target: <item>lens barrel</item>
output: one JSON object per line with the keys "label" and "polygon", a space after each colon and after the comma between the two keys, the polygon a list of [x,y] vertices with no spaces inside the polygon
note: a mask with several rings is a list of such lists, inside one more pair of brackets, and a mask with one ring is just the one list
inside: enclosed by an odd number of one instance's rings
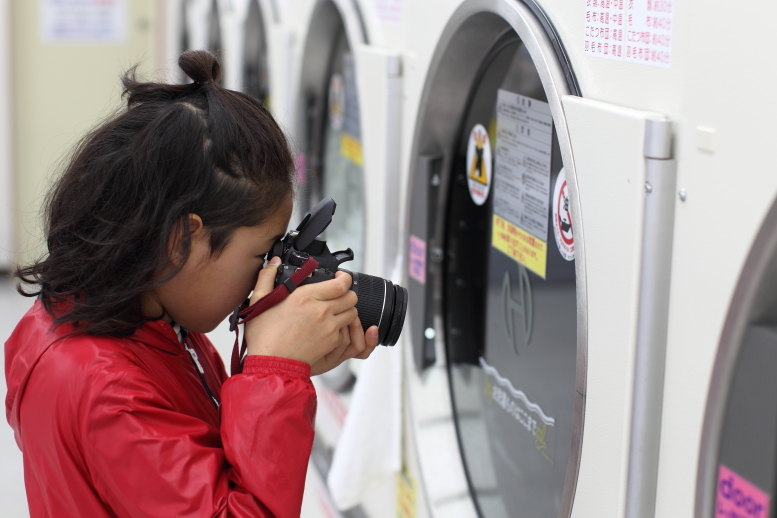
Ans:
{"label": "lens barrel", "polygon": [[396,344],[401,333],[403,326],[407,309],[407,290],[385,279],[361,273],[349,271],[353,279],[351,290],[357,294],[358,300],[356,306],[362,326],[365,331],[370,327],[374,325],[378,327],[380,345],[392,346]]}

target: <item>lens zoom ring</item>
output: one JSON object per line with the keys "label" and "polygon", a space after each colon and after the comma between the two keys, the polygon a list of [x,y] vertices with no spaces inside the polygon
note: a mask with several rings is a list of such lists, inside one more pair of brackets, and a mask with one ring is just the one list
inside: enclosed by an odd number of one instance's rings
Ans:
{"label": "lens zoom ring", "polygon": [[385,281],[381,278],[360,273],[358,276],[358,291],[355,290],[358,296],[358,300],[356,308],[364,330],[373,325],[377,325],[380,321],[384,303],[385,289]]}

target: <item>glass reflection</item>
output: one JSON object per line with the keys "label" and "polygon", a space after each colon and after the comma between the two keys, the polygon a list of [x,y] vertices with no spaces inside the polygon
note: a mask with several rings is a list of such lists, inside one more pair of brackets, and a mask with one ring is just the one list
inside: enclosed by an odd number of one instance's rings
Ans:
{"label": "glass reflection", "polygon": [[[567,260],[560,252],[553,233],[553,192],[563,164],[547,100],[538,73],[525,47],[513,33],[499,40],[485,60],[471,94],[452,173],[446,234],[445,306],[447,349],[452,394],[461,449],[473,497],[482,516],[499,518],[513,516],[558,517],[571,444],[575,391],[576,333],[576,301],[574,260]],[[480,186],[488,183],[488,191],[483,204]],[[488,164],[479,164],[478,157],[492,155]],[[487,139],[480,138],[478,124],[489,134]],[[490,147],[473,155],[472,147]]]}

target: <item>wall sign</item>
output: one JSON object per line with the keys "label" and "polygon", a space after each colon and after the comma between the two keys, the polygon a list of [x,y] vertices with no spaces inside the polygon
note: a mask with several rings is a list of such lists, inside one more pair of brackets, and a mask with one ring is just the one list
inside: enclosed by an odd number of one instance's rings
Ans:
{"label": "wall sign", "polygon": [[126,38],[128,17],[126,0],[40,0],[40,12],[41,34],[44,42],[121,42]]}
{"label": "wall sign", "polygon": [[674,0],[584,0],[586,4],[584,24],[585,28],[583,45],[585,54],[604,58],[669,68],[671,61],[671,48]]}

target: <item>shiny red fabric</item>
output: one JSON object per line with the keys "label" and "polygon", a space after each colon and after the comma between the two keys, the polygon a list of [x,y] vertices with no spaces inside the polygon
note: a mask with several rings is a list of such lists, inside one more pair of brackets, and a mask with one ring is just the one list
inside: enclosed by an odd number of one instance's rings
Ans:
{"label": "shiny red fabric", "polygon": [[196,351],[209,386],[221,403],[220,412],[209,398],[192,361],[169,324],[161,321],[150,322],[128,339],[71,335],[72,327],[64,325],[52,330],[52,320],[38,301],[18,325],[5,346],[5,371],[8,388],[5,411],[23,455],[26,488],[31,517],[299,517],[306,472],[312,444],[316,399],[307,364],[284,358],[247,356],[242,373],[228,379],[218,353],[203,334],[190,333],[188,343]]}

